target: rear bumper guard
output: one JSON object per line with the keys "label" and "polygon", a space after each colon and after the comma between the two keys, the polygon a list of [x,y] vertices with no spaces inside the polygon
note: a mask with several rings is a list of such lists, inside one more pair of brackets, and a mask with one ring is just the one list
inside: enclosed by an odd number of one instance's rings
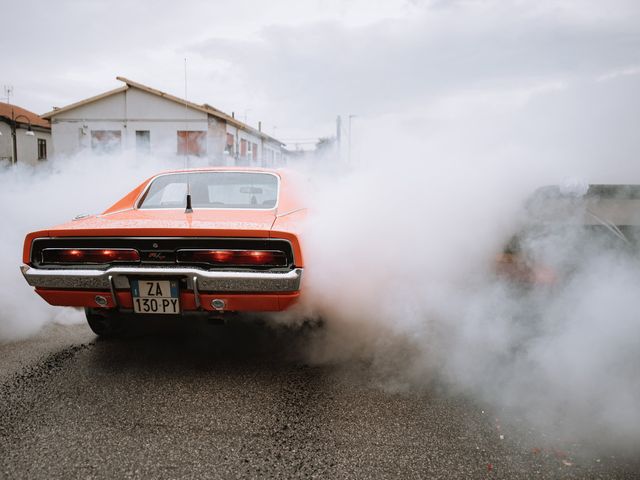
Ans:
{"label": "rear bumper guard", "polygon": [[54,269],[38,269],[22,264],[21,270],[28,284],[37,288],[59,289],[100,290],[130,289],[129,277],[153,277],[158,279],[167,278],[186,278],[190,288],[194,288],[196,292],[201,291],[250,293],[263,292],[292,292],[299,291],[303,269],[297,268],[285,273],[254,272],[207,271],[195,268],[180,268],[176,267],[166,268],[114,267],[104,270]]}

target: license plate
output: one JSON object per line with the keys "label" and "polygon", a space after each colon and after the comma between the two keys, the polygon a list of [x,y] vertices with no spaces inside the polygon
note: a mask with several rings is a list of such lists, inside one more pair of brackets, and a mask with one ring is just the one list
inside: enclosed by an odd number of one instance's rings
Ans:
{"label": "license plate", "polygon": [[148,280],[131,280],[133,303],[134,312],[144,314],[177,314],[180,312],[178,280]]}

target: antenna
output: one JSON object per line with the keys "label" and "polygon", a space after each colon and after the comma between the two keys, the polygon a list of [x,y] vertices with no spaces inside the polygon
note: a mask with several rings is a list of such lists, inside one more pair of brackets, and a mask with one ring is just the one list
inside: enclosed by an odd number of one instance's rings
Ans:
{"label": "antenna", "polygon": [[185,103],[184,101],[185,107],[185,137],[186,143],[185,147],[186,147],[184,151],[185,155],[184,161],[185,165],[184,164],[185,170],[188,166],[189,137],[188,132],[188,107],[187,92],[188,94],[187,87],[187,58],[184,58],[184,95]]}
{"label": "antenna", "polygon": [[[184,61],[184,87],[185,95],[184,93],[185,107],[185,135],[184,166],[185,170],[188,169],[189,140],[188,121],[187,79],[187,59],[185,56]],[[187,178],[187,189],[186,202],[185,213],[193,213],[192,205],[192,201],[190,189],[190,179],[188,171],[186,174]]]}
{"label": "antenna", "polygon": [[13,86],[11,85],[4,85],[4,96],[6,99],[6,103],[11,104],[10,99],[13,94]]}

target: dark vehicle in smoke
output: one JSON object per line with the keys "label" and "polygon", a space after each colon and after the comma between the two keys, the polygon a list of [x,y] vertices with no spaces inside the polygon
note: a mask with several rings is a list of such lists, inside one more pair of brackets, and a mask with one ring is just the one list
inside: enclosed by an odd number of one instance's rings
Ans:
{"label": "dark vehicle in smoke", "polygon": [[524,284],[551,285],[556,284],[576,271],[588,260],[603,255],[623,256],[636,254],[640,247],[640,185],[589,185],[574,185],[569,187],[549,186],[540,188],[527,200],[518,231],[510,240],[497,261],[497,273],[503,277]]}
{"label": "dark vehicle in smoke", "polygon": [[84,307],[89,325],[98,335],[114,335],[121,331],[127,314],[146,316],[194,313],[211,316],[231,312],[281,311],[293,304],[299,297],[304,264],[299,237],[300,224],[306,212],[296,196],[290,175],[283,171],[245,168],[209,168],[166,172],[148,179],[102,214],[83,217],[59,226],[27,234],[24,245],[22,273],[29,284],[51,305]]}

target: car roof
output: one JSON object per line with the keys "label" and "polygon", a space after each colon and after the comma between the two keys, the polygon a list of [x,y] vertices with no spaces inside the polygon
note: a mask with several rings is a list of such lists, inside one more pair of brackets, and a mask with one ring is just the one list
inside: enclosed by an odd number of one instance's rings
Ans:
{"label": "car roof", "polygon": [[244,172],[267,173],[279,174],[283,173],[284,169],[269,168],[261,167],[237,167],[218,166],[214,167],[206,167],[188,168],[167,170],[157,173],[154,177],[161,175],[171,174],[190,173],[213,172]]}

